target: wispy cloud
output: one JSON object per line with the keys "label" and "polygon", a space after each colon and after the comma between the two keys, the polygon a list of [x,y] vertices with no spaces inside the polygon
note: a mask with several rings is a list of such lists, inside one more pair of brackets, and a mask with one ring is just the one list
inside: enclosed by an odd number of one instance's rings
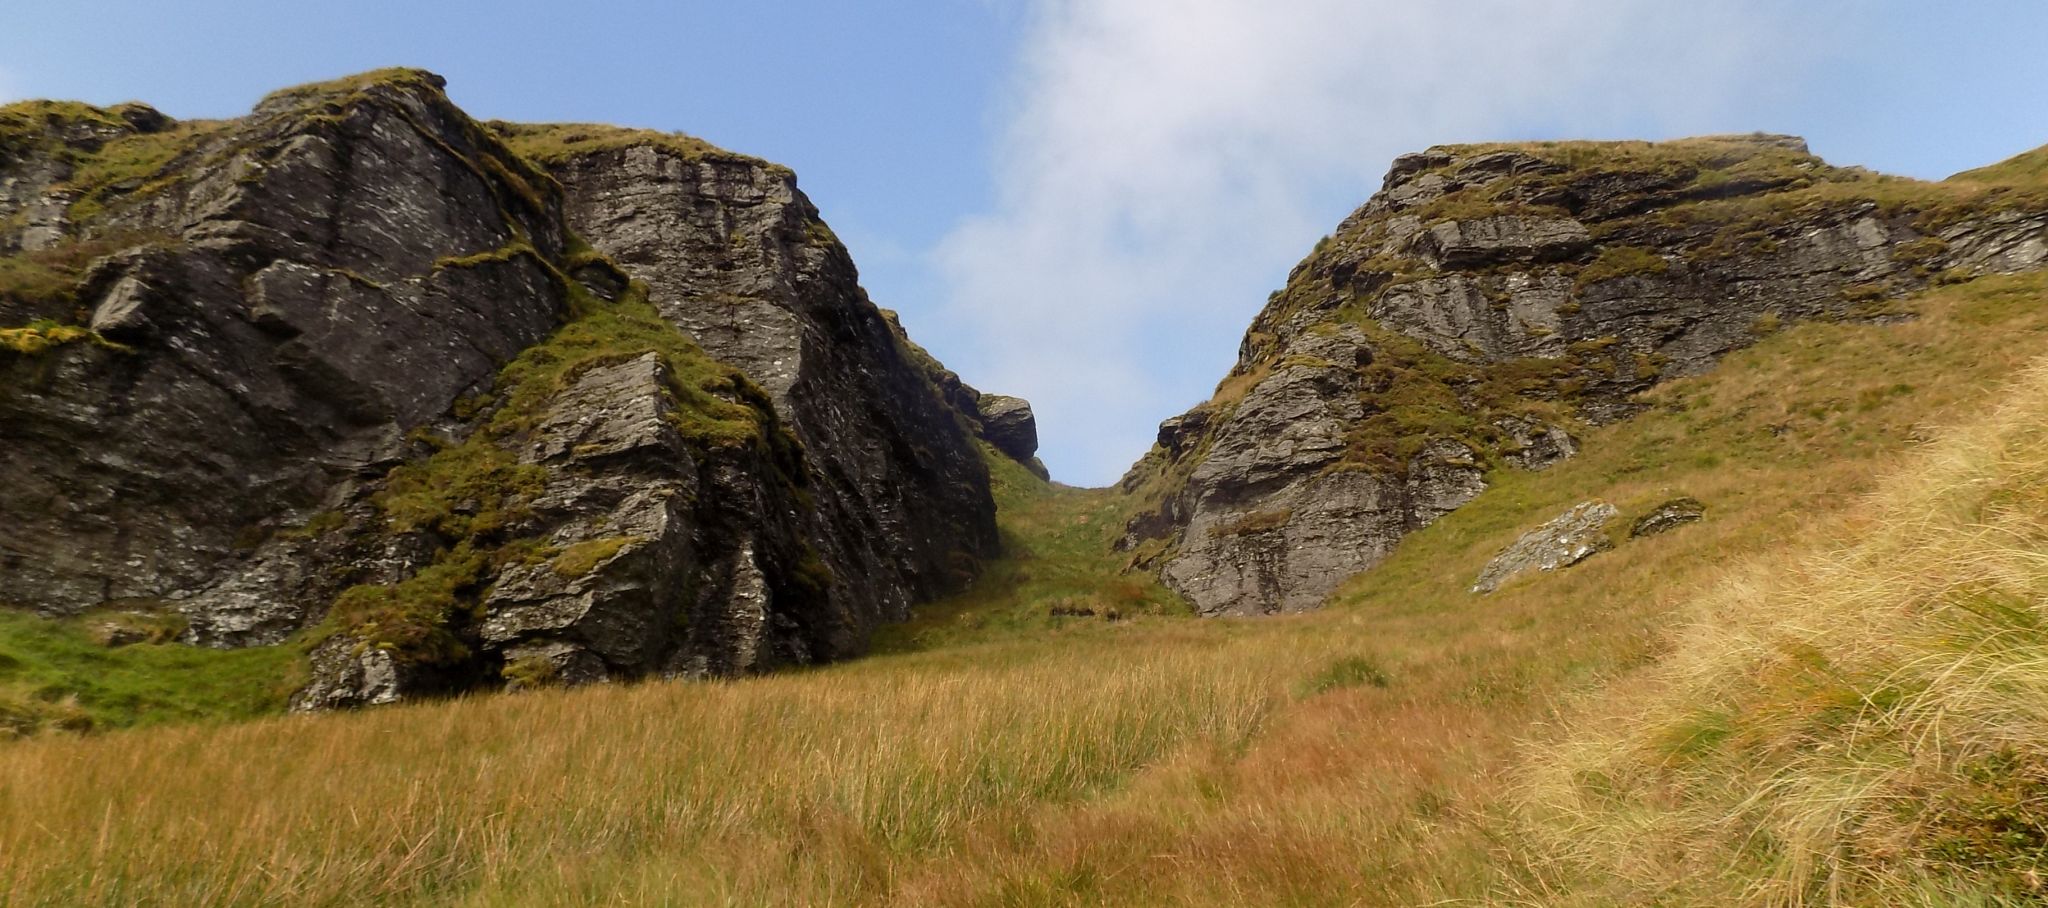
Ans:
{"label": "wispy cloud", "polygon": [[996,166],[999,201],[993,210],[960,222],[934,253],[954,330],[976,349],[948,352],[952,362],[992,389],[1028,396],[1038,410],[1046,457],[1059,478],[1092,484],[1110,481],[1148,446],[1156,421],[1204,397],[1231,360],[1236,339],[1263,299],[1308,245],[1369,192],[1393,155],[1437,143],[1528,135],[1652,135],[1735,127],[1723,115],[1809,55],[1783,36],[1801,32],[1768,0],[1677,6],[1658,0],[1463,0],[1441,3],[1287,0],[1036,0]]}
{"label": "wispy cloud", "polygon": [[4,67],[0,67],[0,104],[5,104],[24,98],[18,78]]}

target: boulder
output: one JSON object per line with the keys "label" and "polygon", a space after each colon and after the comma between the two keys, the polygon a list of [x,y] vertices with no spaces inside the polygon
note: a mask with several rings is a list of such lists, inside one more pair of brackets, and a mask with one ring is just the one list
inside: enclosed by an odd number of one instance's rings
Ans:
{"label": "boulder", "polygon": [[1028,401],[1003,395],[983,394],[979,400],[982,437],[1003,453],[1021,462],[1030,462],[1036,453],[1038,441],[1035,417]]}
{"label": "boulder", "polygon": [[1486,565],[1471,588],[1472,593],[1491,593],[1513,578],[1532,571],[1549,572],[1574,565],[1597,553],[1611,549],[1613,544],[1607,533],[1607,524],[1619,514],[1612,504],[1596,500],[1581,503],[1562,515],[1523,535]]}
{"label": "boulder", "polygon": [[1636,519],[1631,526],[1629,535],[1633,538],[1661,534],[1682,525],[1699,521],[1705,516],[1705,506],[1696,499],[1689,497],[1680,497],[1660,503]]}

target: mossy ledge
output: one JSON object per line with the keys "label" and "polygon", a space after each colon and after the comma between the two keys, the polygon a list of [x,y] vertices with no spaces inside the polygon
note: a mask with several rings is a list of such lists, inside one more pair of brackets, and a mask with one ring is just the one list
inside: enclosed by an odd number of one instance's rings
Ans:
{"label": "mossy ledge", "polygon": [[640,147],[656,148],[690,162],[727,162],[765,169],[787,178],[794,178],[794,172],[782,165],[724,149],[696,137],[681,133],[590,123],[528,124],[494,120],[484,124],[513,150],[527,159],[545,166],[559,164],[575,158],[601,152]]}

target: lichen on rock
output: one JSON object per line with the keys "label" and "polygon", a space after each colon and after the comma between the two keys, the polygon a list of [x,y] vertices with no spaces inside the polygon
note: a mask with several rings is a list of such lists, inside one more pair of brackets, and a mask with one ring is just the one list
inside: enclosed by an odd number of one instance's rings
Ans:
{"label": "lichen on rock", "polygon": [[1608,532],[1608,524],[1618,516],[1618,508],[1604,501],[1588,501],[1575,506],[1567,512],[1524,534],[1485,566],[1471,588],[1472,593],[1491,593],[1514,578],[1530,572],[1549,572],[1572,566],[1595,554],[1611,549],[1614,543]]}

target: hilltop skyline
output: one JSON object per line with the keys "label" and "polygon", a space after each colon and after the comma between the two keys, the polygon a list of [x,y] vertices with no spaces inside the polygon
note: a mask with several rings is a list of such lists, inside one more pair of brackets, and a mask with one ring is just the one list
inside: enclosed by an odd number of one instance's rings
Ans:
{"label": "hilltop skyline", "polygon": [[861,7],[796,2],[774,17],[722,4],[624,4],[605,17],[566,18],[537,4],[493,3],[491,12],[389,3],[307,5],[289,28],[223,1],[192,4],[87,3],[12,11],[0,45],[0,96],[147,101],[180,118],[237,116],[269,88],[387,65],[423,66],[448,77],[450,95],[480,116],[526,121],[597,121],[680,131],[792,166],[854,256],[876,303],[899,310],[914,336],[974,385],[1032,399],[1040,415],[1044,457],[1057,479],[1087,486],[1111,482],[1151,443],[1151,426],[1202,399],[1234,358],[1242,327],[1306,249],[1374,188],[1392,156],[1443,142],[1549,138],[1654,138],[1758,130],[1802,134],[1830,162],[1934,179],[2048,142],[2048,102],[2036,89],[2047,66],[2026,46],[2048,13],[2019,1],[1962,5],[1730,3],[1673,13],[1662,5],[1614,0],[1551,5],[1540,18],[1509,2],[1422,9],[1313,0],[1284,16],[1247,3],[1122,1],[1097,3],[966,1]]}

